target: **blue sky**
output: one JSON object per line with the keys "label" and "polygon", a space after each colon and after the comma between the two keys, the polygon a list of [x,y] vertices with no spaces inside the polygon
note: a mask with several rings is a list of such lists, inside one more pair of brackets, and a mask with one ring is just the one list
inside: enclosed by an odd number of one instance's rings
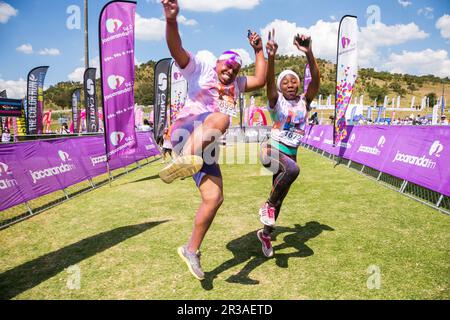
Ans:
{"label": "blue sky", "polygon": [[[417,74],[434,74],[441,77],[450,76],[450,0],[326,0],[314,1],[290,0],[179,0],[181,8],[180,28],[184,45],[189,50],[211,59],[227,49],[239,49],[246,63],[252,62],[253,54],[246,38],[246,30],[250,28],[262,34],[264,39],[269,29],[276,27],[280,53],[298,54],[291,45],[293,33],[303,32],[313,36],[313,47],[317,56],[332,60],[335,54],[338,20],[345,14],[358,15],[360,30],[360,66],[373,67],[378,70]],[[83,0],[0,0],[0,36],[2,40],[0,59],[0,90],[6,87],[12,97],[24,93],[24,81],[29,70],[38,65],[50,65],[45,85],[51,85],[60,81],[79,80],[84,63]],[[158,0],[138,0],[137,10],[136,49],[137,62],[160,59],[168,56],[164,35],[164,25],[162,8]],[[98,18],[101,8],[109,1],[99,0],[89,0],[90,48],[91,65],[98,66]],[[81,10],[81,29],[67,29],[67,21],[71,15],[67,13],[69,6],[78,6]]]}

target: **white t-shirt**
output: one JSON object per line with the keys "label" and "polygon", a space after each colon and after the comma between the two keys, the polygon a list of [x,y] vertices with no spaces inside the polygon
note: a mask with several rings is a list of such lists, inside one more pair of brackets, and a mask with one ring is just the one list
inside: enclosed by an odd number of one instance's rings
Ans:
{"label": "white t-shirt", "polygon": [[4,132],[3,134],[2,132],[1,142],[4,143],[9,143],[10,141],[11,136],[10,133]]}
{"label": "white t-shirt", "polygon": [[245,91],[247,78],[245,76],[237,77],[235,81],[229,85],[222,84],[219,80],[216,72],[215,67],[206,62],[201,60],[189,53],[190,59],[188,64],[184,69],[178,68],[188,83],[188,92],[185,105],[181,110],[177,118],[178,119],[191,115],[195,115],[207,112],[221,112],[231,116],[237,116],[237,112],[239,108],[238,103],[240,93]]}
{"label": "white t-shirt", "polygon": [[304,135],[307,122],[307,103],[304,95],[303,94],[299,96],[294,100],[288,100],[279,92],[277,103],[273,108],[268,107],[269,112],[274,123],[271,132],[271,137],[272,139],[289,147],[296,148],[300,145],[301,140]]}

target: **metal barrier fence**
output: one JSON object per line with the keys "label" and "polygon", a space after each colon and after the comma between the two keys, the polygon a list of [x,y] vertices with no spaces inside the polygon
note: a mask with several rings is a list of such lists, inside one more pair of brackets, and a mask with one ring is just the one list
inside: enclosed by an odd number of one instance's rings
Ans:
{"label": "metal barrier fence", "polygon": [[72,199],[80,195],[96,189],[109,183],[110,179],[113,180],[139,169],[160,159],[160,157],[156,157],[151,161],[147,158],[136,162],[130,165],[111,171],[109,177],[107,173],[71,186],[21,204],[0,212],[0,230],[4,229],[24,220],[32,217],[42,212]]}
{"label": "metal barrier fence", "polygon": [[318,148],[302,143],[302,147],[319,154],[339,164],[347,166],[347,167],[356,171],[361,174],[374,180],[389,188],[435,209],[443,213],[450,215],[450,197],[444,195],[402,179],[396,177],[377,170],[359,163],[333,155]]}

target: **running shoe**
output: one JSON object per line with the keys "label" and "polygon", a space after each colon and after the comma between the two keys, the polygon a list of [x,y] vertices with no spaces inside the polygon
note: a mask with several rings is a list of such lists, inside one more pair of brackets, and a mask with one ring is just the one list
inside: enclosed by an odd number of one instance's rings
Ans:
{"label": "running shoe", "polygon": [[262,244],[262,250],[264,255],[269,258],[273,257],[274,253],[273,248],[271,242],[271,237],[269,236],[264,235],[263,230],[262,228],[261,230],[257,231],[257,236],[260,241]]}
{"label": "running shoe", "polygon": [[261,223],[262,223],[267,226],[272,227],[275,225],[275,208],[270,206],[267,202],[260,208],[259,212],[260,218]]}
{"label": "running shoe", "polygon": [[184,155],[186,156],[181,156],[171,161],[170,164],[163,168],[159,173],[160,178],[166,183],[171,184],[176,178],[185,178],[193,175],[200,171],[203,165],[203,160],[201,157],[194,155]]}
{"label": "running shoe", "polygon": [[195,253],[190,253],[187,249],[187,245],[178,248],[178,253],[181,258],[187,265],[189,270],[194,277],[199,280],[204,280],[205,276],[200,264],[200,260],[201,254],[199,250]]}

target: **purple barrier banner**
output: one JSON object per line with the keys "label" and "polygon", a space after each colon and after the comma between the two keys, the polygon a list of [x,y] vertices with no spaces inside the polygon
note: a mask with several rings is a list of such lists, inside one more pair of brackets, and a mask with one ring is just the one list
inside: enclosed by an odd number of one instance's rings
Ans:
{"label": "purple barrier banner", "polygon": [[136,144],[136,138],[134,114],[134,102],[135,58],[134,50],[135,34],[134,36],[136,2],[130,1],[112,1],[105,5],[100,15],[99,32],[101,72],[101,78],[103,98],[107,154],[109,159],[119,158],[125,155],[129,155],[135,152]]}
{"label": "purple barrier banner", "polygon": [[426,126],[347,126],[348,136],[335,147],[332,146],[333,138],[333,126],[316,125],[307,127],[303,142],[327,152],[359,163],[446,195],[450,197],[450,127]]}
{"label": "purple barrier banner", "polygon": [[[50,140],[43,140],[13,144],[6,144],[0,145],[0,211],[47,194],[70,186],[107,172],[104,136],[95,136],[93,137],[69,138]],[[122,158],[115,158],[111,164],[111,169],[117,169],[160,153],[152,137],[152,132],[138,132],[137,137],[137,148],[135,154]]]}

